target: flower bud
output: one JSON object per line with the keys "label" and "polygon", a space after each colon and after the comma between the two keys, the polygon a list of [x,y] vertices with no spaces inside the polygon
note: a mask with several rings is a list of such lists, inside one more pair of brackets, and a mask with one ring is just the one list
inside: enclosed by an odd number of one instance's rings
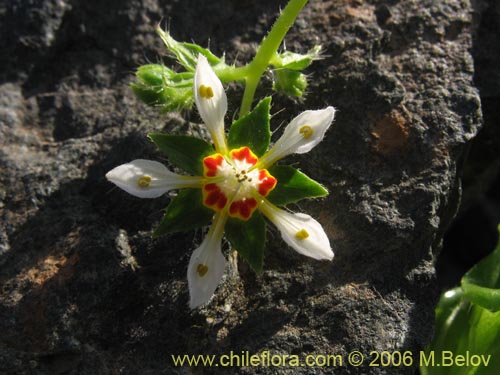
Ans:
{"label": "flower bud", "polygon": [[193,73],[188,72],[178,73],[160,64],[149,64],[139,67],[136,73],[137,82],[131,84],[132,89],[138,98],[148,105],[159,106],[165,111],[188,109],[194,104],[192,89],[193,81]]}
{"label": "flower bud", "polygon": [[278,92],[291,96],[301,97],[303,94],[303,92],[307,86],[307,81],[306,76],[298,71],[291,70],[287,69],[276,69],[274,72],[274,76],[273,89]]}

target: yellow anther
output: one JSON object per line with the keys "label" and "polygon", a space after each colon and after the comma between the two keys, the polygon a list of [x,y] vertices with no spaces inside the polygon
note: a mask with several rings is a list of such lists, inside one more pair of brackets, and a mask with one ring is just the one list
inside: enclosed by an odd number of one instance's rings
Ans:
{"label": "yellow anther", "polygon": [[313,131],[312,127],[308,125],[304,125],[299,129],[299,133],[302,134],[304,139],[308,139],[309,138],[313,135]]}
{"label": "yellow anther", "polygon": [[206,86],[202,84],[199,88],[199,93],[201,97],[208,99],[212,98],[214,95],[212,87],[208,86]]}
{"label": "yellow anther", "polygon": [[205,265],[200,263],[199,265],[198,263],[197,269],[196,269],[199,276],[201,277],[205,276],[205,275],[208,271],[208,267]]}
{"label": "yellow anther", "polygon": [[146,175],[144,175],[139,178],[137,182],[137,185],[142,188],[146,188],[150,186],[151,180],[152,180],[150,176]]}
{"label": "yellow anther", "polygon": [[304,229],[302,229],[295,233],[296,238],[300,240],[304,240],[309,237],[309,233]]}

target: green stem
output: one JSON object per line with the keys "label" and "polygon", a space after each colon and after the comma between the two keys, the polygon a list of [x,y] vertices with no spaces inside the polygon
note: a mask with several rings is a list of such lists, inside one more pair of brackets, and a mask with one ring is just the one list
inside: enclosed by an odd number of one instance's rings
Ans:
{"label": "green stem", "polygon": [[263,73],[265,72],[271,60],[276,53],[284,38],[300,12],[307,2],[307,0],[290,0],[289,2],[276,21],[268,35],[263,40],[253,60],[246,66],[247,72],[245,89],[239,115],[241,117],[250,111],[251,106],[257,86]]}

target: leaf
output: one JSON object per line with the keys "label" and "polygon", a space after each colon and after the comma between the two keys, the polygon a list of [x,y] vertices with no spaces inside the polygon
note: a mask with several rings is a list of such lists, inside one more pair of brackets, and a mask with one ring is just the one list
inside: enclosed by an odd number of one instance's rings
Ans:
{"label": "leaf", "polygon": [[207,49],[201,47],[201,46],[191,43],[184,43],[176,41],[169,33],[164,31],[158,26],[157,28],[157,32],[167,47],[177,58],[178,62],[188,70],[194,72],[196,68],[198,54],[201,54],[206,57],[210,65],[213,66],[223,62],[222,60],[213,54]]}
{"label": "leaf", "polygon": [[[446,375],[450,374],[459,375],[496,375],[500,366],[500,311],[493,311],[497,306],[496,295],[489,292],[498,291],[500,243],[492,254],[485,258],[468,272],[462,280],[462,287],[449,290],[442,295],[436,309],[436,327],[433,340],[426,349],[425,358],[430,359],[433,355],[436,362],[428,361],[422,361],[422,352],[420,356],[420,370],[422,375]],[[469,365],[464,365],[463,358],[470,357]],[[460,363],[453,361],[453,359],[460,359]],[[473,363],[471,357],[476,357]]]}
{"label": "leaf", "polygon": [[280,165],[275,165],[268,169],[269,173],[277,179],[277,185],[269,194],[267,198],[272,203],[276,205],[284,205],[302,200],[301,199],[322,197],[328,195],[328,191],[321,185],[317,182],[313,180],[303,173],[293,167]]}
{"label": "leaf", "polygon": [[199,176],[203,175],[203,158],[214,153],[213,147],[208,143],[198,138],[187,136],[162,134],[156,133],[151,133],[148,136],[155,144],[168,158],[170,162],[189,173]]}
{"label": "leaf", "polygon": [[229,218],[225,227],[225,234],[234,249],[235,248],[256,273],[261,273],[263,268],[264,248],[266,233],[266,224],[264,219],[260,213],[256,211],[248,221],[244,221],[236,218]]}
{"label": "leaf", "polygon": [[[493,313],[488,310],[468,301],[459,287],[443,293],[436,309],[436,325],[434,337],[431,343],[426,349],[424,357],[419,353],[421,375],[496,375],[500,364],[500,312]],[[476,355],[476,360],[481,360],[482,365],[476,366],[459,364],[455,365],[451,358],[463,358]],[[434,363],[428,359],[434,358]],[[488,365],[484,366],[487,360]],[[429,361],[421,359],[425,358]]]}
{"label": "leaf", "polygon": [[165,214],[159,225],[153,233],[153,239],[168,233],[187,231],[207,225],[212,219],[214,212],[203,205],[201,189],[190,188],[181,190],[176,197],[172,199],[166,210]]}
{"label": "leaf", "polygon": [[477,304],[493,312],[500,311],[500,239],[497,246],[493,252],[482,260],[466,273],[462,280],[462,287],[465,297]]}
{"label": "leaf", "polygon": [[228,135],[228,143],[231,149],[247,146],[259,157],[264,154],[269,146],[271,136],[270,127],[270,109],[271,97],[267,97],[260,101],[253,111],[233,122]]}
{"label": "leaf", "polygon": [[495,289],[483,287],[466,281],[462,281],[462,287],[467,298],[474,303],[483,307],[493,312],[496,312],[500,310],[500,289]]}

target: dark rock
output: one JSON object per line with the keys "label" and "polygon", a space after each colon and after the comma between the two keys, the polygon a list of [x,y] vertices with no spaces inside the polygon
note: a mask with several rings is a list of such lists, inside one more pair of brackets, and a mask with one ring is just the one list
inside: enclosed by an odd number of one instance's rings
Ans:
{"label": "dark rock", "polygon": [[462,203],[456,222],[444,238],[443,249],[437,264],[439,282],[445,287],[456,286],[465,272],[494,249],[498,239],[497,227],[500,222],[500,146],[500,73],[498,67],[500,63],[500,6],[496,0],[475,2],[475,19],[476,25],[472,51],[475,66],[474,81],[480,91],[484,125],[481,130],[471,143],[463,168]]}
{"label": "dark rock", "polygon": [[[474,67],[471,55],[473,23],[469,1],[363,1],[309,2],[287,38],[287,49],[303,53],[318,42],[324,46],[325,58],[311,65],[307,99],[299,102],[277,96],[273,97],[273,126],[286,122],[302,110],[338,106],[338,117],[322,144],[307,155],[288,159],[330,188],[328,199],[301,204],[299,208],[313,213],[325,227],[337,256],[331,264],[306,259],[285,246],[274,229],[270,231],[263,275],[257,276],[229,252],[231,267],[213,301],[203,310],[188,310],[186,272],[190,254],[203,237],[201,232],[175,234],[153,241],[150,235],[170,197],[142,201],[117,190],[104,180],[105,173],[116,165],[138,157],[162,159],[145,137],[147,132],[163,130],[180,133],[204,132],[195,113],[183,120],[178,114],[161,115],[137,102],[128,87],[135,66],[162,58],[165,51],[153,28],[164,19],[177,39],[209,44],[218,55],[226,50],[228,61],[246,61],[286,1],[202,1],[134,0],[120,1],[12,1],[0,11],[3,53],[0,62],[0,205],[2,224],[0,231],[0,374],[157,374],[190,373],[174,367],[170,354],[215,354],[271,352],[285,354],[343,354],[338,373],[368,373],[368,360],[359,368],[347,365],[347,352],[358,349],[369,359],[373,350],[413,351],[414,366],[391,369],[391,373],[414,374],[419,351],[431,340],[437,291],[434,264],[445,232],[457,210],[460,197],[460,173],[466,147],[481,125],[480,99],[473,81]],[[198,373],[272,374],[293,371],[275,367],[198,369]],[[331,374],[332,368],[298,367],[293,374]],[[230,118],[240,102],[241,91],[230,99]],[[271,85],[265,79],[260,93],[268,93]],[[384,374],[389,370],[371,368],[370,374]],[[496,90],[497,81],[486,84],[487,90]]]}

